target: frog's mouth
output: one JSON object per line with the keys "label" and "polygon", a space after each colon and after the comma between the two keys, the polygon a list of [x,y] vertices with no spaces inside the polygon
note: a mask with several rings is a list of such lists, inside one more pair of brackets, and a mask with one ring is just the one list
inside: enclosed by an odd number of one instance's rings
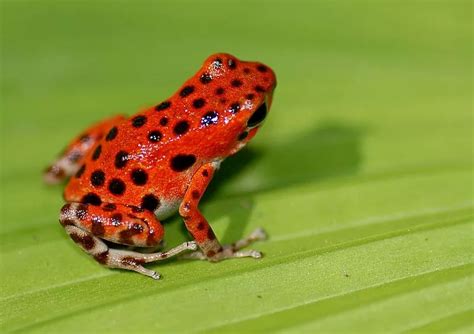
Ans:
{"label": "frog's mouth", "polygon": [[251,129],[252,128],[259,126],[265,119],[267,114],[267,104],[265,101],[264,103],[260,105],[252,115],[247,122],[247,127]]}

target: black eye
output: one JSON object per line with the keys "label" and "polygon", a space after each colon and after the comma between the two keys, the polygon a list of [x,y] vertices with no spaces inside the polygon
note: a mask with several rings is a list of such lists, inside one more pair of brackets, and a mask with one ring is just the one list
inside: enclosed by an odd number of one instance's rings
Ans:
{"label": "black eye", "polygon": [[248,121],[247,126],[250,127],[254,127],[259,124],[265,119],[267,112],[267,110],[266,103],[263,103],[253,114]]}

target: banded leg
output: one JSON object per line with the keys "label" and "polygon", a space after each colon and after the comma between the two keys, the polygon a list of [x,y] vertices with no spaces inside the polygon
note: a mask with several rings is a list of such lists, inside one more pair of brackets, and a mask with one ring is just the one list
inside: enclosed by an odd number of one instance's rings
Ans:
{"label": "banded leg", "polygon": [[45,182],[49,184],[55,184],[60,182],[77,172],[81,165],[83,159],[91,150],[96,148],[95,145],[112,127],[125,119],[125,117],[120,115],[102,121],[86,129],[82,134],[71,141],[60,155],[56,161],[45,169],[43,177]]}
{"label": "banded leg", "polygon": [[109,248],[102,240],[92,235],[91,233],[73,225],[68,225],[64,228],[73,241],[77,243],[84,251],[93,256],[96,261],[110,268],[116,268],[134,271],[157,280],[162,276],[157,272],[143,267],[143,264],[168,258],[187,250],[195,250],[198,246],[193,242],[186,242],[168,251],[155,253],[144,254],[136,252]]}
{"label": "banded leg", "polygon": [[164,229],[152,212],[136,207],[131,207],[119,204],[105,203],[100,206],[96,206],[91,204],[73,202],[65,205],[61,208],[60,221],[62,225],[74,225],[85,231],[89,232],[95,236],[116,243],[126,245],[141,247],[153,247],[159,245],[164,233]]}
{"label": "banded leg", "polygon": [[105,204],[102,207],[79,203],[68,203],[61,209],[60,222],[72,239],[86,252],[93,256],[96,261],[108,267],[132,270],[156,279],[160,278],[159,274],[142,266],[145,263],[163,260],[188,250],[197,250],[196,242],[186,242],[165,252],[147,253],[141,253],[133,251],[113,249],[108,246],[101,239],[123,244],[143,247],[159,245],[163,234],[163,229],[152,213],[135,207],[131,208],[123,205]]}
{"label": "banded leg", "polygon": [[256,258],[261,258],[262,254],[258,251],[252,250],[241,251],[241,249],[256,241],[266,239],[266,234],[262,228],[257,229],[247,237],[232,244],[222,246],[216,237],[211,227],[205,218],[200,212],[198,208],[199,201],[211,180],[214,174],[216,168],[214,164],[210,163],[203,166],[196,172],[180,206],[179,212],[183,219],[188,230],[194,238],[201,250],[182,256],[183,258],[204,259],[214,262],[229,258],[251,257]]}

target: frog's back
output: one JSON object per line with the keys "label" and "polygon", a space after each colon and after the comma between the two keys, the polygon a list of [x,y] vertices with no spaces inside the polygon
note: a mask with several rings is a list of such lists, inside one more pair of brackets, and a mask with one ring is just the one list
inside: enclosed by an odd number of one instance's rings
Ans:
{"label": "frog's back", "polygon": [[[98,142],[90,155],[85,157],[84,162],[78,173],[72,177],[64,192],[66,201],[88,202],[91,197],[97,201],[97,197],[104,203],[118,203],[141,206],[145,197],[165,198],[169,201],[181,199],[184,194],[193,174],[203,164],[219,157],[218,146],[205,144],[214,137],[209,126],[202,126],[200,119],[196,120],[196,115],[188,110],[170,106],[167,110],[158,111],[154,108],[146,110],[114,126],[103,139]],[[204,116],[206,120],[210,117],[212,122],[213,114]],[[164,104],[173,103],[171,99]],[[99,150],[100,154],[93,154]]]}
{"label": "frog's back", "polygon": [[111,128],[103,139],[99,141],[89,155],[84,158],[84,163],[77,175],[72,177],[65,191],[65,200],[72,202],[83,202],[118,203],[146,207],[146,202],[166,201],[176,203],[182,198],[193,175],[200,166],[211,161],[218,163],[227,156],[235,151],[239,136],[245,132],[248,116],[244,115],[246,109],[254,108],[252,103],[260,103],[266,90],[273,89],[274,81],[273,73],[269,70],[258,76],[252,74],[267,71],[261,64],[240,62],[232,56],[222,54],[209,57],[203,67],[176,92],[172,97],[153,107],[142,111]]}

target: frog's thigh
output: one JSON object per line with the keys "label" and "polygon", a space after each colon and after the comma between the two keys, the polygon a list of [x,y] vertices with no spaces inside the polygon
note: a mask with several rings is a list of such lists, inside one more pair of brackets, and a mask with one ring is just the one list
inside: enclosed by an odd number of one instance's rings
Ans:
{"label": "frog's thigh", "polygon": [[159,245],[164,233],[164,229],[152,212],[135,207],[131,207],[119,204],[105,203],[100,206],[82,203],[67,203],[61,210],[60,221],[62,225],[74,225],[102,239],[121,244],[142,247],[151,247]]}
{"label": "frog's thigh", "polygon": [[[63,226],[70,237],[75,242],[86,252],[92,256],[100,263],[111,268],[117,268],[135,271],[158,280],[160,276],[157,272],[144,268],[141,264],[165,259],[187,250],[196,250],[198,246],[193,242],[186,242],[166,252],[148,253],[142,253],[124,250],[119,250],[111,248],[95,235],[102,235],[103,239],[110,231],[111,227],[106,224],[101,224],[101,229],[97,224],[100,222],[106,222],[108,218],[110,222],[115,229],[123,225],[116,226],[117,224],[119,206],[108,204],[108,208],[104,208],[106,213],[108,209],[117,208],[112,215],[97,216],[96,213],[100,208],[89,205],[78,203],[70,203],[65,205],[61,211],[60,221]],[[118,234],[122,233],[126,240],[137,241],[139,236],[137,229],[142,230],[136,226],[137,222],[129,222],[122,223],[128,227],[119,231]],[[87,217],[92,217],[93,224],[87,224]],[[151,225],[148,221],[147,226]],[[130,218],[135,220],[138,218]],[[94,228],[94,221],[96,225]]]}
{"label": "frog's thigh", "polygon": [[247,257],[260,258],[263,254],[254,250],[240,251],[240,249],[247,246],[255,241],[266,239],[266,235],[263,229],[259,228],[252,233],[246,238],[237,241],[230,245],[226,245],[222,246],[216,237],[211,227],[205,218],[198,209],[198,205],[201,198],[212,178],[216,169],[215,165],[210,163],[203,166],[196,172],[180,206],[179,213],[183,217],[186,227],[194,238],[201,250],[184,256],[185,258],[206,259],[213,261],[217,261],[228,258]]}
{"label": "frog's thigh", "polygon": [[125,120],[124,116],[119,115],[111,118],[106,119],[89,127],[78,136],[73,139],[66,147],[57,160],[47,167],[44,173],[44,179],[46,183],[53,184],[57,183],[76,173],[79,169],[85,156],[93,149],[97,150],[96,143],[105,136],[106,136],[112,127]]}

